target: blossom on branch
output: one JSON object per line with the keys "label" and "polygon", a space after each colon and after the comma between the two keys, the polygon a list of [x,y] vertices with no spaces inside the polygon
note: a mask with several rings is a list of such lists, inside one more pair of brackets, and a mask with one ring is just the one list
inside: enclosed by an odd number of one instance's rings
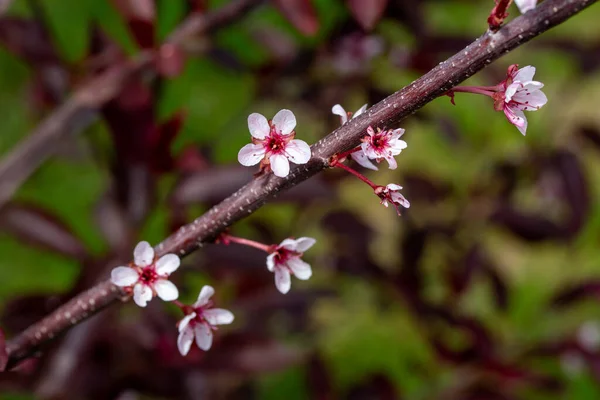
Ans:
{"label": "blossom on branch", "polygon": [[355,112],[354,113],[350,112],[346,112],[344,108],[339,104],[337,104],[332,107],[332,113],[336,115],[340,116],[341,125],[345,124],[347,121],[362,114],[367,108],[367,104],[365,104]]}
{"label": "blossom on branch", "polygon": [[534,66],[528,66],[517,70],[518,66],[516,64],[509,67],[506,80],[500,84],[502,89],[494,96],[495,102],[495,109],[499,111],[503,111],[510,122],[515,125],[520,132],[525,136],[527,127],[527,119],[522,111],[536,111],[547,103],[547,97],[540,89],[544,86],[543,83],[532,80],[536,70]]}
{"label": "blossom on branch", "polygon": [[368,135],[362,138],[361,151],[356,153],[360,154],[352,158],[364,167],[377,170],[377,167],[372,164],[368,159],[375,159],[378,163],[385,159],[388,163],[390,169],[397,169],[397,164],[394,156],[400,154],[403,149],[407,148],[407,143],[399,138],[404,134],[405,130],[401,128],[390,130],[382,130],[378,127],[376,132],[370,125],[367,129]]}
{"label": "blossom on branch", "polygon": [[290,238],[283,240],[267,258],[267,266],[270,272],[274,272],[275,282],[276,287],[281,293],[285,294],[290,290],[291,284],[291,276],[292,274],[301,280],[306,280],[310,278],[312,274],[311,266],[301,259],[302,254],[316,243],[315,239],[307,237],[302,237],[296,240]]}
{"label": "blossom on branch", "polygon": [[391,203],[395,208],[398,215],[401,215],[400,206],[405,208],[409,208],[410,204],[408,200],[399,192],[403,187],[396,184],[389,184],[385,186],[378,186],[375,190],[375,194],[380,197],[382,203],[386,208]]}
{"label": "blossom on branch", "polygon": [[277,177],[286,177],[290,171],[289,161],[298,164],[306,164],[312,155],[309,145],[302,140],[294,139],[295,135],[296,118],[290,110],[283,109],[276,114],[272,121],[268,121],[264,116],[258,113],[252,113],[248,118],[248,125],[252,138],[252,143],[244,146],[238,153],[238,161],[245,166],[250,166],[261,163],[261,171],[269,167]]}
{"label": "blossom on branch", "polygon": [[515,0],[515,3],[519,9],[520,13],[525,13],[530,10],[534,9],[536,6],[537,0]]}
{"label": "blossom on branch", "polygon": [[210,349],[212,345],[213,335],[213,330],[218,330],[217,325],[229,324],[233,322],[235,316],[230,311],[218,308],[212,308],[213,303],[210,299],[214,294],[214,288],[210,286],[206,285],[201,290],[197,300],[191,308],[192,311],[183,318],[178,324],[178,328],[179,334],[177,342],[179,352],[184,356],[187,355],[194,340],[199,348],[206,351]]}
{"label": "blossom on branch", "polygon": [[180,260],[178,256],[174,254],[166,254],[156,261],[154,250],[147,241],[142,241],[137,244],[134,250],[134,261],[133,265],[116,267],[111,272],[111,282],[115,285],[126,288],[133,291],[133,299],[136,304],[141,307],[145,307],[150,300],[156,295],[165,301],[171,301],[178,298],[178,290],[176,286],[168,280],[169,275],[179,268]]}

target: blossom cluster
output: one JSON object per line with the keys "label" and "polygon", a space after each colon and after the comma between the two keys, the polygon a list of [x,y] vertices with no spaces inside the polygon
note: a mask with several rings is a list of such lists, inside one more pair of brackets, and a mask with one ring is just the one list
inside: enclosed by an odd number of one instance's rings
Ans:
{"label": "blossom cluster", "polygon": [[[200,349],[207,351],[212,347],[213,333],[218,325],[231,324],[234,320],[234,315],[229,310],[213,307],[212,297],[215,292],[213,287],[207,285],[202,288],[194,305],[186,305],[177,301],[179,294],[177,287],[169,280],[170,275],[180,267],[180,258],[174,254],[166,254],[157,259],[154,249],[148,242],[142,241],[136,245],[133,254],[133,262],[128,265],[115,267],[111,272],[111,282],[132,296],[134,302],[141,307],[145,307],[154,297],[173,302],[184,312],[185,316],[178,324],[179,335],[177,342],[178,349],[183,356],[187,355],[194,341]],[[308,280],[312,275],[312,267],[301,259],[302,254],[317,242],[312,238],[286,239],[278,245],[269,246],[248,240],[225,235],[223,242],[236,241],[267,251],[266,265],[269,271],[274,273],[276,289],[284,294],[290,291],[292,274],[301,280]]]}

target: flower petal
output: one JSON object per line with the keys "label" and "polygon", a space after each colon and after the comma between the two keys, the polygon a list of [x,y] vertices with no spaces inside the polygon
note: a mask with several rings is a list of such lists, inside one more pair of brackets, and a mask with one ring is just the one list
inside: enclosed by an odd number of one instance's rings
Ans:
{"label": "flower petal", "polygon": [[304,141],[298,139],[294,139],[288,143],[285,149],[285,152],[288,159],[296,164],[305,164],[310,160],[311,156],[311,150],[309,145]]}
{"label": "flower petal", "polygon": [[348,119],[348,117],[347,113],[343,107],[339,104],[337,104],[332,107],[332,113],[340,116],[341,122],[342,125],[346,123]]}
{"label": "flower petal", "polygon": [[390,195],[393,202],[406,208],[410,208],[410,204],[409,202],[401,193],[397,192],[392,192]]}
{"label": "flower petal", "polygon": [[316,239],[308,237],[301,237],[296,240],[296,242],[295,251],[303,253],[304,252],[310,248],[316,243]]}
{"label": "flower petal", "polygon": [[265,149],[263,145],[259,144],[251,144],[246,145],[242,147],[238,153],[238,160],[241,165],[246,166],[250,166],[255,165],[261,161],[264,157],[265,153]]}
{"label": "flower petal", "polygon": [[286,294],[290,290],[291,286],[291,279],[289,270],[286,268],[279,267],[281,268],[275,268],[274,273],[275,283],[276,287],[282,294]]}
{"label": "flower petal", "polygon": [[403,140],[392,140],[392,142],[390,145],[393,154],[396,155],[400,153],[403,150],[407,148],[407,143]]}
{"label": "flower petal", "polygon": [[176,286],[171,282],[165,279],[159,279],[154,283],[153,287],[157,294],[162,300],[167,301],[172,301],[177,299],[179,294]]}
{"label": "flower petal", "polygon": [[351,154],[351,158],[360,165],[365,168],[373,170],[378,170],[378,168],[373,164],[362,150],[359,151]]}
{"label": "flower petal", "polygon": [[152,290],[146,285],[139,283],[134,286],[133,295],[133,299],[136,304],[141,307],[146,307],[148,301],[152,300],[153,295]]}
{"label": "flower petal", "polygon": [[524,135],[526,135],[527,124],[527,120],[523,112],[523,111],[513,108],[508,107],[504,106],[504,112],[509,121],[510,122],[517,127],[518,130]]}
{"label": "flower petal", "polygon": [[197,301],[194,303],[193,307],[196,308],[202,307],[206,305],[214,294],[215,292],[213,287],[209,285],[205,285],[201,290],[198,297]]}
{"label": "flower petal", "polygon": [[138,281],[139,277],[138,273],[135,269],[128,267],[122,266],[114,268],[111,272],[111,282],[116,285],[122,287],[130,286],[134,284]]}
{"label": "flower petal", "polygon": [[[516,82],[526,83],[532,81],[536,71],[536,68],[532,66],[527,66],[518,70],[513,77],[513,82],[518,81]],[[516,0],[518,6],[520,2],[527,9],[523,10],[520,5],[519,7],[522,13],[534,8],[536,1]],[[530,4],[524,4],[528,2]]]}
{"label": "flower petal", "polygon": [[190,321],[194,319],[197,315],[195,312],[192,312],[184,317],[178,324],[178,331],[181,332],[189,325]]}
{"label": "flower petal", "polygon": [[267,256],[267,260],[266,261],[267,267],[270,272],[274,272],[273,271],[275,264],[275,259],[276,253],[272,253]]}
{"label": "flower petal", "polygon": [[519,103],[517,106],[520,110],[533,111],[537,110],[546,104],[548,100],[545,94],[539,90],[535,90],[537,91],[529,92],[517,93],[513,98],[513,100]]}
{"label": "flower petal", "polygon": [[228,324],[232,323],[234,319],[234,315],[228,310],[217,308],[209,309],[204,311],[203,315],[210,325],[221,325]]}
{"label": "flower petal", "polygon": [[286,238],[280,243],[278,247],[288,249],[286,250],[296,251],[297,249],[298,241],[295,239],[290,238]]}
{"label": "flower petal", "polygon": [[402,186],[395,184],[391,183],[393,184],[390,184],[386,185],[386,189],[389,191],[397,191],[402,189]]}
{"label": "flower petal", "polygon": [[385,158],[389,165],[389,169],[393,170],[397,168],[397,163],[395,159],[392,155],[389,155],[385,157]]}
{"label": "flower petal", "polygon": [[142,241],[137,244],[134,250],[134,261],[135,265],[142,267],[147,266],[151,264],[154,258],[154,250],[150,244],[146,241]]}
{"label": "flower petal", "polygon": [[288,158],[281,154],[275,154],[270,157],[270,162],[271,168],[274,174],[279,177],[286,177],[289,173],[290,168]]}
{"label": "flower petal", "polygon": [[292,111],[286,109],[282,109],[275,115],[273,119],[273,123],[278,131],[283,135],[289,135],[294,129],[296,125],[296,118]]}
{"label": "flower petal", "polygon": [[288,267],[291,269],[294,275],[297,278],[301,280],[306,280],[310,278],[312,274],[311,266],[307,263],[300,259],[300,257],[291,257],[287,262]]}
{"label": "flower petal", "polygon": [[180,260],[178,256],[174,254],[166,254],[159,259],[156,263],[156,272],[160,275],[169,275],[179,268]]}
{"label": "flower petal", "polygon": [[210,349],[212,345],[213,334],[209,326],[204,323],[199,323],[194,327],[196,342],[199,348],[206,351]]}
{"label": "flower petal", "polygon": [[177,346],[179,351],[182,356],[186,356],[188,354],[194,339],[194,329],[190,327],[180,331],[177,341]]}
{"label": "flower petal", "polygon": [[248,116],[248,127],[251,134],[254,138],[263,139],[270,134],[270,127],[267,118],[261,114],[257,113],[253,113]]}
{"label": "flower petal", "polygon": [[354,118],[358,116],[364,112],[366,111],[368,105],[366,104],[365,104],[355,112],[352,116],[352,118]]}

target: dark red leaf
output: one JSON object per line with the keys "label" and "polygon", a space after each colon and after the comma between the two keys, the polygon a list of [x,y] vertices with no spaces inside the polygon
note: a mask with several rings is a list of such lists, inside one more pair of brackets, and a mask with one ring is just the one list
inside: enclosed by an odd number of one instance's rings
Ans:
{"label": "dark red leaf", "polygon": [[130,29],[139,46],[143,48],[153,48],[155,35],[154,36],[155,9],[154,0],[113,0],[113,2],[117,8],[125,18],[127,21]]}
{"label": "dark red leaf", "polygon": [[388,4],[388,0],[373,0],[369,1],[361,0],[346,0],[349,9],[355,19],[361,26],[364,30],[370,31],[375,26],[382,16]]}
{"label": "dark red leaf", "polygon": [[167,78],[174,78],[182,73],[185,63],[185,54],[179,47],[168,43],[161,46],[155,61],[158,73]]}
{"label": "dark red leaf", "polygon": [[8,353],[7,355],[5,336],[3,331],[4,330],[0,329],[0,372],[5,370],[8,360]]}
{"label": "dark red leaf", "polygon": [[315,35],[319,28],[319,22],[314,8],[310,0],[274,0],[275,5],[289,22],[304,35],[310,36]]}

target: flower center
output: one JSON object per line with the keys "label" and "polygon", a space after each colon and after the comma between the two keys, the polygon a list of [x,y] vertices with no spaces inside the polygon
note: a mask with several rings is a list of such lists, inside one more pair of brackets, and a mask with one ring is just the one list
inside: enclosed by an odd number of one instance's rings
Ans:
{"label": "flower center", "polygon": [[272,153],[278,153],[283,152],[286,146],[287,141],[286,141],[285,137],[276,132],[274,128],[272,128],[271,133],[266,142],[266,146],[268,151]]}
{"label": "flower center", "polygon": [[153,266],[151,266],[143,269],[143,270],[139,277],[139,281],[145,284],[149,284],[154,282],[157,279],[158,275],[155,270]]}

